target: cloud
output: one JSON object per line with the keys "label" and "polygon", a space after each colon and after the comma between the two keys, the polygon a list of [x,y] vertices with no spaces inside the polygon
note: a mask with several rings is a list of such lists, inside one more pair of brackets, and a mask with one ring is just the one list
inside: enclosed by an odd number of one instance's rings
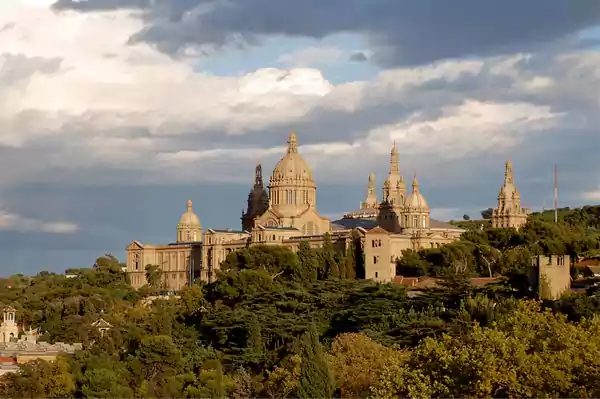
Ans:
{"label": "cloud", "polygon": [[278,60],[279,62],[298,67],[325,65],[334,63],[340,60],[344,55],[344,51],[335,47],[319,47],[312,46],[289,53],[281,55]]}
{"label": "cloud", "polygon": [[355,62],[365,62],[369,60],[369,59],[365,53],[363,52],[356,52],[352,54],[351,54],[349,58],[350,61]]}
{"label": "cloud", "polygon": [[597,203],[600,203],[600,187],[590,191],[584,192],[582,197],[585,201],[589,201]]}
{"label": "cloud", "polygon": [[77,232],[79,228],[76,224],[65,222],[46,222],[36,219],[25,217],[16,213],[9,212],[8,210],[0,209],[0,230],[6,230],[24,232],[38,232],[60,234],[71,234]]}
{"label": "cloud", "polygon": [[[497,174],[508,154],[515,159],[515,166],[535,178],[551,159],[562,160],[566,154],[590,152],[597,134],[600,81],[600,55],[595,51],[545,52],[444,60],[416,67],[406,66],[388,69],[367,80],[333,84],[317,67],[261,68],[241,76],[217,76],[198,70],[196,56],[172,58],[144,41],[129,41],[136,33],[153,26],[158,11],[142,1],[123,9],[107,4],[103,12],[51,11],[41,6],[0,15],[2,49],[0,75],[0,147],[0,182],[4,185],[41,182],[83,184],[153,184],[203,182],[247,182],[254,163],[259,159],[268,171],[282,154],[288,132],[294,128],[300,137],[301,151],[313,168],[321,186],[334,182],[355,184],[357,178],[375,169],[380,177],[385,173],[389,148],[395,139],[400,146],[403,171],[418,171],[425,191],[432,185],[458,191],[467,186],[481,190],[491,172]],[[580,156],[580,165],[564,165],[573,192],[596,182],[598,167],[591,156]],[[147,7],[143,18],[130,9]],[[153,2],[166,9],[178,2]],[[99,3],[89,0],[86,6],[90,11]]]}
{"label": "cloud", "polygon": [[425,64],[442,59],[473,55],[494,55],[533,50],[544,44],[573,39],[577,33],[600,22],[600,4],[595,0],[581,0],[575,3],[558,0],[533,0],[529,1],[509,0],[493,5],[474,0],[458,0],[450,2],[441,2],[437,0],[384,0],[374,3],[368,0],[331,0],[325,3],[315,0],[278,3],[260,0],[231,0],[224,2],[201,0],[172,1],[126,0],[88,0],[84,2],[69,0],[58,0],[56,9],[69,9],[85,12],[116,9],[132,9],[141,11],[147,24],[132,37],[133,42],[149,42],[170,53],[184,52],[187,47],[202,46],[222,47],[231,44],[260,44],[263,37],[280,35],[300,37],[322,38],[339,33],[356,33],[365,36],[374,51],[374,60],[383,66]]}

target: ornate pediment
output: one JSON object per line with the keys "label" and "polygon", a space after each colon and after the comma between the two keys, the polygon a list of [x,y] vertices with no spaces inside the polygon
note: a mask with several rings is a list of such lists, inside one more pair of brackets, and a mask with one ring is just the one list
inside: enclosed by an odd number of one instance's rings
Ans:
{"label": "ornate pediment", "polygon": [[127,252],[128,251],[135,250],[139,250],[144,249],[144,245],[140,242],[136,240],[132,242],[126,247]]}

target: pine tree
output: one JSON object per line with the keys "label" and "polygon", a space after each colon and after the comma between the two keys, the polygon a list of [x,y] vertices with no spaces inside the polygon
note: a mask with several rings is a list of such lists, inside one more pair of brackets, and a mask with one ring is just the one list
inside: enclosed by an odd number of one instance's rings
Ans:
{"label": "pine tree", "polygon": [[299,245],[298,256],[300,263],[301,272],[300,273],[304,281],[312,281],[317,280],[318,276],[319,264],[319,260],[315,250],[312,249],[307,241],[303,240]]}
{"label": "pine tree", "polygon": [[353,238],[349,243],[344,261],[345,263],[345,279],[356,280],[356,248]]}
{"label": "pine tree", "polygon": [[331,398],[335,390],[335,384],[331,370],[327,361],[317,333],[316,327],[313,323],[309,329],[303,336],[300,345],[300,352],[302,359],[299,385],[297,389],[296,396],[303,398]]}
{"label": "pine tree", "polygon": [[366,278],[365,272],[365,268],[364,263],[365,263],[363,250],[358,232],[354,231],[352,234],[352,238],[354,245],[354,250],[355,256],[354,254],[355,266],[355,274],[356,278],[361,279]]}
{"label": "pine tree", "polygon": [[332,243],[330,233],[325,233],[324,238],[323,245],[321,251],[322,277],[320,278],[324,279],[333,277],[335,278],[339,278],[339,267],[336,261],[335,256],[335,250]]}
{"label": "pine tree", "polygon": [[258,355],[264,353],[264,346],[262,338],[262,333],[260,324],[255,316],[251,320],[249,328],[249,335],[247,343],[247,347],[254,353]]}

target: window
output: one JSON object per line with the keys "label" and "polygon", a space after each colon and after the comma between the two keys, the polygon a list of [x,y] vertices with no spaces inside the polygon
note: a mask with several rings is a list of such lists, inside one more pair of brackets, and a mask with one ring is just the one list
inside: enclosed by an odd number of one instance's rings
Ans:
{"label": "window", "polygon": [[378,272],[375,272],[375,278],[378,278]]}
{"label": "window", "polygon": [[379,258],[378,256],[374,256],[373,259],[373,263],[376,264],[378,263]]}

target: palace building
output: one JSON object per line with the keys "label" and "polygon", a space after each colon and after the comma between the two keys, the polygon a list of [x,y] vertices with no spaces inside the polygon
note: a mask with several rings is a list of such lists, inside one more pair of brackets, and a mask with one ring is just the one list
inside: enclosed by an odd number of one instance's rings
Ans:
{"label": "palace building", "polygon": [[176,242],[165,245],[143,244],[136,240],[127,247],[126,263],[129,280],[136,289],[147,283],[145,269],[147,265],[156,265],[162,272],[166,290],[177,290],[192,282],[194,278],[209,282],[215,279],[221,263],[231,252],[254,244],[282,245],[296,251],[302,241],[306,241],[313,247],[323,246],[325,234],[329,234],[335,247],[342,252],[348,248],[353,236],[359,235],[365,258],[365,278],[383,282],[391,282],[396,274],[396,261],[405,249],[417,249],[438,247],[458,239],[464,230],[430,218],[430,210],[415,174],[409,193],[400,170],[398,152],[395,143],[391,150],[388,178],[384,181],[381,202],[377,198],[375,177],[373,173],[369,174],[367,194],[359,209],[345,214],[342,219],[333,222],[319,213],[317,205],[317,188],[311,168],[300,154],[297,136],[292,132],[288,139],[286,152],[276,165],[269,179],[268,188],[264,187],[261,164],[256,166],[254,184],[248,196],[246,211],[242,213],[240,230],[207,228],[204,232],[190,201],[177,227]]}

